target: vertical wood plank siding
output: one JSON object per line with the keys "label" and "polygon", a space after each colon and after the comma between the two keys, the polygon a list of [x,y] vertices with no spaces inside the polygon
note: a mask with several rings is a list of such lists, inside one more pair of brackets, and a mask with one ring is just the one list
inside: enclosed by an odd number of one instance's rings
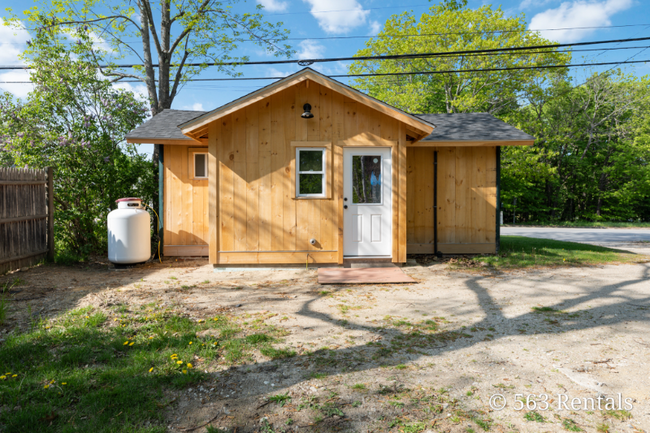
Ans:
{"label": "vertical wood plank siding", "polygon": [[48,184],[52,185],[51,179],[48,179],[47,170],[0,168],[0,275],[6,271],[35,264],[47,257],[53,241],[48,234],[51,223],[51,206],[48,210],[48,200],[51,205],[52,190],[48,190]]}
{"label": "vertical wood plank siding", "polygon": [[496,155],[495,147],[463,147],[417,148],[408,148],[407,187],[408,191],[407,218],[407,253],[433,253],[433,151],[438,150],[438,250],[446,254],[493,253],[496,248]]}
{"label": "vertical wood plank siding", "polygon": [[[164,246],[193,245],[208,245],[208,240],[210,235],[209,222],[210,217],[208,203],[209,199],[208,180],[194,180],[191,171],[193,166],[188,146],[171,146],[164,146],[164,184],[163,191],[165,207],[164,224]],[[204,152],[208,152],[207,146]]]}
{"label": "vertical wood plank siding", "polygon": [[[342,146],[385,145],[390,142],[397,148],[393,153],[395,191],[399,194],[403,186],[402,197],[395,197],[394,203],[406,202],[406,176],[399,173],[402,163],[406,171],[406,129],[395,119],[367,107],[316,82],[307,80],[219,119],[214,125],[214,132],[218,137],[216,153],[219,169],[218,205],[219,211],[218,241],[216,257],[210,256],[211,263],[305,263],[309,251],[309,262],[342,263]],[[187,149],[181,146],[166,146],[165,198],[167,207],[165,245],[191,245],[193,240],[207,245],[208,239],[186,231],[185,212],[199,205],[182,193],[184,185],[190,184],[180,161]],[[329,162],[332,192],[328,199],[308,200],[295,200],[295,147],[290,146],[292,141],[327,141],[332,143]],[[397,207],[394,211],[394,261],[406,261],[406,229],[399,229],[399,213]],[[305,103],[312,105],[313,118],[308,120],[300,117]],[[311,238],[318,240],[314,247],[309,242]]]}

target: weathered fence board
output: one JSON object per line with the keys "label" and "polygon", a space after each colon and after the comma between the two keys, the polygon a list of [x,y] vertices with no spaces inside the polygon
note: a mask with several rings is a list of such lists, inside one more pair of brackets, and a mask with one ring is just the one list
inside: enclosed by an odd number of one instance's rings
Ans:
{"label": "weathered fence board", "polygon": [[54,254],[53,233],[53,220],[52,169],[41,170],[6,168],[0,167],[0,273],[37,263],[47,257],[52,259]]}

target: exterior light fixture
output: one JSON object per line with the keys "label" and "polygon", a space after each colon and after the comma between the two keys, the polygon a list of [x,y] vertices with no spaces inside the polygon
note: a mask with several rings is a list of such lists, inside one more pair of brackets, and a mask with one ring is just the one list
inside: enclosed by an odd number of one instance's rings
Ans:
{"label": "exterior light fixture", "polygon": [[300,116],[305,119],[310,119],[314,117],[314,116],[311,112],[311,108],[312,108],[310,104],[306,103],[303,107],[304,113]]}

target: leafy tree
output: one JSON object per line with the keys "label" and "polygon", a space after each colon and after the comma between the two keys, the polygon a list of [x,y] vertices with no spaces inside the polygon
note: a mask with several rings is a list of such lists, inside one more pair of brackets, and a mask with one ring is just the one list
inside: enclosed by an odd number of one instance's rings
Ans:
{"label": "leafy tree", "polygon": [[567,77],[556,77],[550,86],[526,97],[530,104],[511,115],[509,120],[538,139],[532,148],[504,148],[503,185],[503,198],[506,209],[512,209],[512,198],[519,197],[520,220],[605,220],[650,219],[650,137],[650,122],[648,78],[641,79],[615,71],[591,76],[584,84],[574,88]]}
{"label": "leafy tree", "polygon": [[[551,43],[537,33],[527,31],[524,15],[507,18],[500,8],[494,9],[490,6],[484,6],[474,10],[437,5],[418,19],[409,11],[389,18],[380,34],[366,42],[366,48],[357,52],[357,56],[366,56],[417,53],[436,53],[521,46],[547,45]],[[410,112],[421,113],[487,112],[494,114],[502,114],[517,108],[519,96],[528,88],[543,85],[546,80],[547,70],[511,70],[504,71],[441,74],[435,75],[410,75],[383,77],[362,77],[355,80],[355,87],[381,100]],[[350,68],[350,74],[376,73],[423,72],[484,69],[564,64],[569,62],[571,55],[552,49],[523,52],[454,55],[440,56],[414,59],[355,61]]]}
{"label": "leafy tree", "polygon": [[[102,74],[115,80],[134,79],[142,81],[146,86],[152,114],[156,114],[172,106],[173,101],[185,82],[207,68],[207,63],[217,63],[219,71],[235,75],[234,68],[223,63],[247,61],[247,56],[231,56],[244,42],[251,41],[261,46],[269,52],[279,56],[290,56],[293,52],[284,42],[288,34],[281,23],[272,23],[265,20],[262,13],[263,6],[256,5],[254,12],[238,12],[235,7],[240,1],[198,0],[193,1],[179,0],[40,0],[40,7],[35,6],[24,12],[30,27],[54,32],[64,36],[75,32],[79,26],[84,26],[93,33],[94,39],[105,41],[108,46],[91,45],[93,56],[88,58],[88,62],[99,68]],[[131,68],[119,68],[117,62],[126,58],[137,58],[136,65]],[[157,171],[160,150],[158,145],[154,146],[152,175]],[[22,25],[18,16],[14,15],[6,24],[15,26]],[[38,52],[28,49],[25,56],[40,56]]]}
{"label": "leafy tree", "polygon": [[109,81],[99,78],[92,57],[92,43],[90,34],[82,29],[73,34],[78,38],[72,49],[65,47],[55,35],[47,31],[40,31],[32,44],[33,52],[39,54],[31,58],[29,64],[34,68],[31,77],[36,86],[25,102],[15,100],[7,93],[0,100],[0,149],[5,161],[12,160],[16,165],[34,168],[54,167],[55,237],[58,247],[62,252],[82,256],[106,250],[106,218],[109,211],[115,207],[114,201],[119,197],[138,196],[149,201],[157,185],[149,174],[152,170],[152,163],[137,153],[135,147],[124,142],[126,133],[142,122],[148,113],[147,104],[136,99],[132,93],[115,89]]}

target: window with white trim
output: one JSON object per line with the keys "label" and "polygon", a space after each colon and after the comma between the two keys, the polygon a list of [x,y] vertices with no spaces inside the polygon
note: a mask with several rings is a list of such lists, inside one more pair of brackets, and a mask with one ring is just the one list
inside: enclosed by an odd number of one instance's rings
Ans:
{"label": "window with white trim", "polygon": [[204,153],[194,152],[193,155],[194,165],[193,163],[194,168],[193,173],[195,179],[208,179],[208,164],[207,166],[208,158],[208,154]]}
{"label": "window with white trim", "polygon": [[296,197],[302,197],[322,198],[326,197],[326,148],[296,148]]}

